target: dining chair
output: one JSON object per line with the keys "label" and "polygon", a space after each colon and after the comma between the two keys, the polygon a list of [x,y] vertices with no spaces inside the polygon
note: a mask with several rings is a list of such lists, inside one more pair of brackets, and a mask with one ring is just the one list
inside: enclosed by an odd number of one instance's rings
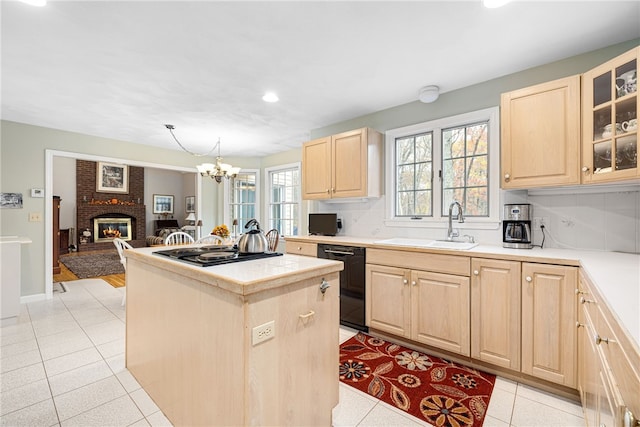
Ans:
{"label": "dining chair", "polygon": [[170,234],[166,237],[165,241],[165,245],[181,245],[193,243],[196,241],[190,234],[181,231],[177,231]]}
{"label": "dining chair", "polygon": [[[124,255],[124,250],[129,249],[134,249],[131,245],[124,240],[120,238],[113,238],[113,242],[118,252],[119,258],[120,256],[120,261],[123,266],[125,270],[126,275],[126,258]],[[126,301],[126,289],[122,301],[121,305],[124,306]]]}
{"label": "dining chair", "polygon": [[223,245],[224,243],[224,239],[219,236],[215,235],[208,235],[200,238],[195,241],[195,243],[212,244],[216,244]]}
{"label": "dining chair", "polygon": [[277,247],[279,239],[279,232],[276,228],[269,230],[266,234],[266,236],[268,244],[268,250],[271,252],[275,252],[277,249]]}

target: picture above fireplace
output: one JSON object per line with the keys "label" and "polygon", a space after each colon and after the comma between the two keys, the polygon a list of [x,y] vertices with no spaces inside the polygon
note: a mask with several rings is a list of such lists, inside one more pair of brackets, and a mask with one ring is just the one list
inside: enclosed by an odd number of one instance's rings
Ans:
{"label": "picture above fireplace", "polygon": [[100,242],[111,241],[115,238],[119,238],[128,241],[132,239],[132,218],[93,218],[94,230],[94,242]]}

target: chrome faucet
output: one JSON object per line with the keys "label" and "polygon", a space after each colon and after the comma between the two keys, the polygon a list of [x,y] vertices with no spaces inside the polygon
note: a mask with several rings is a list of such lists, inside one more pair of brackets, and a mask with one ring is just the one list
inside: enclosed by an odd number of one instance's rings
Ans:
{"label": "chrome faucet", "polygon": [[452,228],[452,223],[453,209],[456,205],[458,209],[457,219],[458,223],[464,223],[464,220],[462,207],[458,201],[454,201],[449,205],[448,222],[447,241],[453,241],[453,238],[459,236],[459,231]]}

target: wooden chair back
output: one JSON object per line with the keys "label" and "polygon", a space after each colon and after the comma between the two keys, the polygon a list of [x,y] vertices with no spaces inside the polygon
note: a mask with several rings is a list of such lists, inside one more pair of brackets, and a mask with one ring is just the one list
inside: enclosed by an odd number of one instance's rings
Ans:
{"label": "wooden chair back", "polygon": [[181,231],[177,231],[170,234],[166,237],[165,241],[165,245],[182,245],[194,243],[195,239],[189,234],[185,232]]}
{"label": "wooden chair back", "polygon": [[266,233],[266,237],[268,242],[268,250],[271,252],[275,252],[277,249],[279,238],[279,231],[276,229],[271,229]]}

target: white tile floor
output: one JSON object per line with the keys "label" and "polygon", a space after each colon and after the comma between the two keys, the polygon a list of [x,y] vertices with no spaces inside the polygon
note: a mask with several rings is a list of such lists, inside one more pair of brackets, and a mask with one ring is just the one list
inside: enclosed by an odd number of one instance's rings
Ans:
{"label": "white tile floor", "polygon": [[[68,293],[55,293],[53,299],[24,305],[16,322],[3,322],[0,331],[0,426],[167,426],[171,424],[124,366],[125,309],[121,306],[123,288],[115,289],[100,279],[86,279],[66,283]],[[582,413],[579,405],[523,385],[499,378],[490,401],[484,426],[583,426]],[[346,385],[340,384],[340,404],[334,410],[334,426],[424,426],[428,425],[391,406]],[[353,335],[353,331],[341,329],[341,343]]]}

